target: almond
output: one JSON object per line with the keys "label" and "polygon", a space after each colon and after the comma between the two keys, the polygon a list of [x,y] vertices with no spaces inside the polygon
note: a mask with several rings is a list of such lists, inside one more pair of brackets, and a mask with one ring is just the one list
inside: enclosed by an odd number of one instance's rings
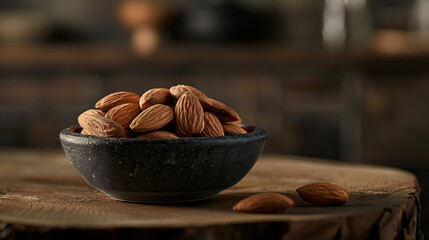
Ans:
{"label": "almond", "polygon": [[204,112],[204,128],[201,134],[202,136],[207,137],[211,137],[224,136],[224,133],[222,125],[218,118],[213,114],[209,112]]}
{"label": "almond", "polygon": [[225,122],[231,122],[239,120],[240,118],[236,111],[230,107],[219,101],[210,98],[211,104],[210,106],[205,106],[205,110],[210,112],[217,116],[220,121]]}
{"label": "almond", "polygon": [[122,138],[126,138],[126,132],[124,128],[119,124],[114,121],[102,116],[97,116],[89,115],[85,117],[85,121],[88,126],[88,128],[84,129],[87,131],[89,135],[92,135],[102,137]]}
{"label": "almond", "polygon": [[283,211],[293,206],[294,202],[289,198],[281,194],[275,193],[259,193],[246,198],[242,200],[233,207],[233,210],[237,211],[255,213],[270,213]]}
{"label": "almond", "polygon": [[110,110],[112,108],[119,105],[127,103],[134,103],[138,104],[140,99],[140,96],[134,93],[121,91],[122,92],[118,92],[112,93],[104,97],[97,102],[95,106],[96,108],[102,110],[100,111],[106,112]]}
{"label": "almond", "polygon": [[174,116],[174,110],[169,106],[161,104],[156,104],[147,108],[143,111],[131,122],[130,127],[132,131],[137,132],[147,132],[157,130],[167,125],[173,120]]}
{"label": "almond", "polygon": [[144,110],[150,106],[152,105],[159,104],[168,104],[172,103],[173,99],[172,95],[170,94],[170,90],[165,88],[155,88],[147,91],[141,96],[140,101],[139,103],[142,110]]}
{"label": "almond", "polygon": [[105,113],[100,110],[94,109],[90,109],[85,111],[78,116],[78,122],[79,124],[83,129],[88,128],[88,125],[87,125],[85,120],[86,116],[90,115],[99,116],[105,116]]}
{"label": "almond", "polygon": [[202,106],[211,106],[211,100],[203,93],[197,89],[193,87],[185,85],[178,85],[170,88],[170,91],[171,95],[177,99],[179,99],[183,94],[187,92],[192,93],[197,97]]}
{"label": "almond", "polygon": [[247,131],[241,127],[232,123],[222,123],[222,125],[225,135],[227,135],[244,134],[248,132]]}
{"label": "almond", "polygon": [[133,120],[141,111],[140,107],[138,104],[132,103],[125,103],[112,108],[106,113],[105,117],[114,121],[120,124],[123,128],[127,129]]}
{"label": "almond", "polygon": [[329,183],[312,183],[314,184],[309,184],[301,187],[296,190],[302,199],[315,205],[341,205],[347,202],[349,197],[347,192],[341,187],[337,185]]}
{"label": "almond", "polygon": [[194,94],[189,92],[185,92],[178,100],[175,107],[176,129],[179,135],[186,137],[200,135],[204,128],[204,112],[202,107],[198,99]]}
{"label": "almond", "polygon": [[80,133],[86,135],[91,135],[89,131],[85,129],[82,129]]}
{"label": "almond", "polygon": [[176,134],[166,131],[153,131],[155,132],[150,132],[142,134],[137,137],[137,139],[175,139],[179,138]]}
{"label": "almond", "polygon": [[240,116],[237,116],[240,118],[238,120],[230,122],[227,122],[235,125],[240,125],[242,122],[242,120]]}

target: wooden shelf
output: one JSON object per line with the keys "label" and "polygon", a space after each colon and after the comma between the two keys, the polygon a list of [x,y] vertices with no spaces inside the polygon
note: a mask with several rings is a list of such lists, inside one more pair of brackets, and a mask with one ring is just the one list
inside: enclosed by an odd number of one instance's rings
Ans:
{"label": "wooden shelf", "polygon": [[426,68],[429,58],[429,51],[416,51],[392,53],[388,54],[372,51],[337,51],[315,50],[297,50],[271,45],[254,46],[250,45],[230,46],[177,45],[163,47],[150,56],[142,57],[135,54],[128,46],[101,44],[93,45],[55,45],[16,47],[0,46],[0,71],[17,70],[27,70],[45,68],[64,69],[113,69],[146,65],[153,65],[167,67],[175,67],[192,66],[205,64],[215,67],[222,67],[233,65],[272,68],[276,68],[304,66],[311,66],[323,68],[328,67],[363,67],[372,69],[413,68]]}

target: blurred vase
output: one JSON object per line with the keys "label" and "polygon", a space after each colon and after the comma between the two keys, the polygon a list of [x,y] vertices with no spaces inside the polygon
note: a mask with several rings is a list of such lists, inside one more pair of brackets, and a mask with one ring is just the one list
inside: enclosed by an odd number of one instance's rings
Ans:
{"label": "blurred vase", "polygon": [[129,0],[119,2],[117,9],[117,14],[119,19],[123,24],[125,26],[130,29],[134,29],[143,26],[160,26],[165,22],[168,17],[169,12],[167,6],[157,1],[149,1]]}
{"label": "blurred vase", "polygon": [[346,41],[346,37],[345,14],[346,16],[345,8],[345,4],[344,0],[325,0],[325,5],[323,11],[323,24],[322,33],[325,46],[332,49],[341,48],[345,46]]}
{"label": "blurred vase", "polygon": [[156,51],[160,43],[160,30],[169,17],[169,10],[167,6],[157,1],[153,1],[149,0],[145,1],[137,0],[124,0],[119,3],[117,7],[117,16],[122,24],[131,31],[131,46],[135,53],[142,56],[150,55]]}
{"label": "blurred vase", "polygon": [[353,48],[357,48],[361,49],[370,47],[373,34],[373,28],[372,24],[371,17],[367,0],[346,0],[347,18],[346,26],[347,30],[347,43],[349,47]]}
{"label": "blurred vase", "polygon": [[372,24],[366,0],[350,0],[346,1],[342,0],[325,0],[325,4],[323,14],[323,27],[322,31],[324,42],[326,47],[335,49],[338,48],[348,47],[355,48],[366,48],[370,46],[372,34]]}
{"label": "blurred vase", "polygon": [[422,35],[428,36],[429,34],[429,0],[416,0],[412,9],[410,24],[414,30],[416,30]]}

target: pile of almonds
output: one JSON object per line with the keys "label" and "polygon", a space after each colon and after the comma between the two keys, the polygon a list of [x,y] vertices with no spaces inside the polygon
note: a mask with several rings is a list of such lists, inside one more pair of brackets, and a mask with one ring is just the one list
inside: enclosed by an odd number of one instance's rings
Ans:
{"label": "pile of almonds", "polygon": [[228,106],[219,101],[210,98],[196,88],[185,85],[177,85],[169,89],[163,88],[158,88],[150,89],[140,96],[138,94],[130,92],[117,92],[109,94],[98,101],[95,105],[95,109],[90,109],[82,113],[78,118],[79,125],[82,127],[82,134],[114,138],[131,138],[146,139],[169,138],[192,137],[213,137],[247,133],[245,129],[239,126],[241,119],[237,112]]}
{"label": "pile of almonds", "polygon": [[[305,201],[318,206],[332,206],[345,204],[348,200],[349,197],[347,192],[341,187],[337,185],[329,183],[312,183],[301,187],[296,190],[300,197]],[[284,195],[277,193],[259,193],[246,198],[237,203],[233,208],[233,210],[237,211],[255,213],[265,213],[280,212],[292,207],[294,204],[293,200]]]}

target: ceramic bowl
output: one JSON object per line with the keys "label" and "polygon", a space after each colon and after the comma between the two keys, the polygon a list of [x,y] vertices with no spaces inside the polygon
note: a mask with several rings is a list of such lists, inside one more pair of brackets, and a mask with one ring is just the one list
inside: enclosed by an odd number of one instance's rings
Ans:
{"label": "ceramic bowl", "polygon": [[65,129],[61,132],[59,137],[66,155],[70,160],[71,164],[89,185],[103,192],[112,198],[124,201],[151,202],[180,202],[206,199],[214,196],[221,191],[234,185],[242,179],[250,170],[257,160],[263,149],[266,137],[265,131],[259,127],[242,125],[249,132],[245,134],[206,138],[154,139],[131,139],[104,138],[80,134],[81,128],[76,126]]}

